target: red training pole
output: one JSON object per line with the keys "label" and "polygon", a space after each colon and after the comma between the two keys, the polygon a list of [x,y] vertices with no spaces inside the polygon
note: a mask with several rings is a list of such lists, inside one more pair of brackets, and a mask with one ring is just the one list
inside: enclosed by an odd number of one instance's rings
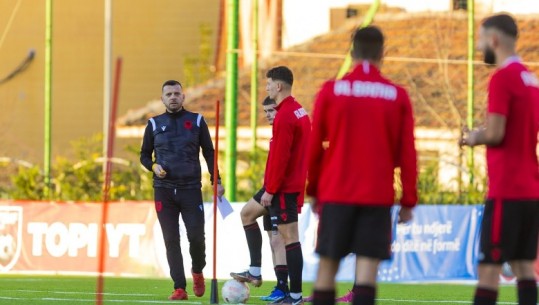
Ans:
{"label": "red training pole", "polygon": [[103,193],[103,205],[100,226],[98,260],[98,275],[96,291],[96,305],[103,305],[103,283],[104,279],[103,276],[105,265],[105,250],[106,232],[105,228],[108,218],[108,207],[110,190],[111,174],[112,165],[111,160],[113,156],[115,133],[115,124],[119,93],[119,87],[121,74],[122,58],[118,57],[116,63],[116,70],[113,89],[113,95],[110,116],[108,124],[108,131],[109,135],[107,145],[106,166]]}
{"label": "red training pole", "polygon": [[213,275],[211,285],[211,289],[210,304],[218,304],[218,291],[216,275],[217,261],[216,262],[217,246],[217,206],[218,166],[219,129],[220,109],[220,102],[218,99],[216,102],[216,112],[215,141],[214,159],[213,170],[213,189],[214,193],[213,198],[213,258]]}

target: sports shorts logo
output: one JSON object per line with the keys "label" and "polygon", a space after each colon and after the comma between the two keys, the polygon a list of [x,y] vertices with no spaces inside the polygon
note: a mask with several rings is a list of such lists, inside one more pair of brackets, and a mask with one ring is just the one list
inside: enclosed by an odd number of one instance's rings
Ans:
{"label": "sports shorts logo", "polygon": [[22,207],[18,206],[0,206],[0,271],[3,272],[9,271],[17,262],[21,252],[22,246]]}

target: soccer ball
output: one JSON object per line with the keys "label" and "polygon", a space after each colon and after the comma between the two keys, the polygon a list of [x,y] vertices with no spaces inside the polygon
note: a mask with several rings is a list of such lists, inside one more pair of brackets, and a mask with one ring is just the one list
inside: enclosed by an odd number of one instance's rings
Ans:
{"label": "soccer ball", "polygon": [[234,304],[245,303],[249,298],[250,294],[250,290],[247,284],[243,282],[240,282],[234,279],[226,281],[222,288],[222,296],[225,303]]}
{"label": "soccer ball", "polygon": [[508,283],[513,282],[517,279],[512,271],[511,266],[506,262],[502,265],[502,269],[500,275],[500,279],[502,283]]}

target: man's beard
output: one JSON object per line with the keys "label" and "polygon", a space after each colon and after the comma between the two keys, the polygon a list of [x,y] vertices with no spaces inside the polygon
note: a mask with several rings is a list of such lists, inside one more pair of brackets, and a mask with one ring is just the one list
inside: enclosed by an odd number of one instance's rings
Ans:
{"label": "man's beard", "polygon": [[494,52],[491,48],[487,47],[483,52],[484,56],[483,60],[485,64],[490,65],[495,65],[496,63],[496,56]]}

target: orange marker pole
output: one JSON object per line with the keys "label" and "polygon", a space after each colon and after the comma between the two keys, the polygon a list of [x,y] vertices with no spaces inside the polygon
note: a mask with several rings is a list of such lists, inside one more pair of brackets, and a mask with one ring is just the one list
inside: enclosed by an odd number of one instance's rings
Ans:
{"label": "orange marker pole", "polygon": [[105,270],[105,261],[106,229],[105,227],[108,220],[108,206],[110,193],[111,173],[112,165],[111,160],[113,156],[115,133],[115,124],[119,93],[119,89],[122,64],[122,58],[118,57],[116,63],[116,71],[114,83],[112,104],[111,105],[111,110],[108,127],[109,131],[107,146],[106,166],[103,193],[103,203],[101,219],[99,229],[100,235],[99,233],[98,266],[98,276],[96,290],[96,305],[103,305],[103,291],[104,281],[103,274]]}

